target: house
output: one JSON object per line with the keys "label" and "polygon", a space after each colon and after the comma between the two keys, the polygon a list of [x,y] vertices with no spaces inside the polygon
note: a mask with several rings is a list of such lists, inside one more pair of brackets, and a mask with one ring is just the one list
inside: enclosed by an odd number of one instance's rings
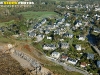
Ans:
{"label": "house", "polygon": [[63,53],[60,57],[60,60],[64,60],[67,61],[68,57],[68,55]]}
{"label": "house", "polygon": [[47,39],[52,40],[52,37],[48,37],[47,35]]}
{"label": "house", "polygon": [[85,67],[87,66],[86,62],[81,62],[80,67],[84,68]]}
{"label": "house", "polygon": [[47,28],[51,30],[51,29],[55,29],[57,27],[54,25],[47,25]]}
{"label": "house", "polygon": [[67,23],[64,25],[69,27],[70,25],[71,24]]}
{"label": "house", "polygon": [[58,59],[60,57],[60,53],[58,52],[53,52],[51,55],[51,57]]}
{"label": "house", "polygon": [[81,45],[77,45],[75,46],[76,50],[81,50],[81,48],[82,50]]}
{"label": "house", "polygon": [[98,68],[100,68],[100,60],[96,62],[98,63],[97,64]]}
{"label": "house", "polygon": [[72,38],[73,36],[73,34],[68,33],[64,33],[63,36],[64,37]]}
{"label": "house", "polygon": [[58,29],[56,30],[54,30],[54,35],[58,34],[59,36],[60,34],[60,30]]}
{"label": "house", "polygon": [[99,28],[95,28],[94,31],[94,32],[99,33],[100,33],[100,29]]}
{"label": "house", "polygon": [[43,49],[46,50],[55,50],[56,49],[56,45],[54,44],[45,44],[44,46],[43,44]]}
{"label": "house", "polygon": [[84,41],[85,40],[85,36],[83,35],[79,35],[78,41],[79,40]]}
{"label": "house", "polygon": [[63,24],[63,23],[65,20],[65,18],[61,18],[63,19],[58,20],[57,24]]}
{"label": "house", "polygon": [[66,49],[69,48],[69,43],[64,42],[60,44],[60,46],[62,49]]}
{"label": "house", "polygon": [[83,25],[82,24],[80,21],[76,23],[75,26],[77,28]]}
{"label": "house", "polygon": [[41,22],[41,24],[45,24],[47,20],[45,19],[44,18]]}
{"label": "house", "polygon": [[28,36],[31,37],[35,37],[36,35],[37,34],[33,31],[29,31],[31,32],[28,32]]}
{"label": "house", "polygon": [[88,53],[87,54],[87,59],[92,59],[93,61],[94,58],[94,54]]}
{"label": "house", "polygon": [[43,32],[46,34],[49,34],[50,32],[51,31],[47,29]]}
{"label": "house", "polygon": [[45,36],[41,34],[39,34],[35,37],[37,38],[37,42],[39,42],[43,40]]}
{"label": "house", "polygon": [[95,11],[100,11],[100,8],[95,8]]}
{"label": "house", "polygon": [[70,58],[69,57],[67,61],[69,61],[67,62],[72,64],[75,65],[78,61],[78,60]]}

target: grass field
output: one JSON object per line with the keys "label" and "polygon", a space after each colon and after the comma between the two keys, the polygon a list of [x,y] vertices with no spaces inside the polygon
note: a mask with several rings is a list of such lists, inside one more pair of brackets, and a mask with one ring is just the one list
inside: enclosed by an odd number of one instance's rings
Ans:
{"label": "grass field", "polygon": [[37,19],[37,18],[41,19],[47,17],[52,17],[56,15],[58,15],[54,12],[38,12],[29,11],[25,12],[22,12],[17,14],[21,14],[27,19],[31,19],[29,18]]}
{"label": "grass field", "polygon": [[8,22],[4,22],[0,23],[0,27],[9,25],[14,23],[14,20],[12,20]]}

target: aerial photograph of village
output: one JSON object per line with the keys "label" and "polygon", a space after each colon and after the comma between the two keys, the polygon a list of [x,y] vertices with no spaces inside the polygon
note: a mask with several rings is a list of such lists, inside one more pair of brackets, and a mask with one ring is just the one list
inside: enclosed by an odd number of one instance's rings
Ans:
{"label": "aerial photograph of village", "polygon": [[100,75],[100,0],[0,0],[0,75]]}

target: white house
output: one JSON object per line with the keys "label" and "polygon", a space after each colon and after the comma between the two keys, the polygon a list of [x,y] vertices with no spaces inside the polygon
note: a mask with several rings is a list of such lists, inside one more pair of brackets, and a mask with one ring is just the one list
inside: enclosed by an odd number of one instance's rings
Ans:
{"label": "white house", "polygon": [[51,55],[51,57],[58,59],[60,57],[60,53],[58,52],[53,52]]}
{"label": "white house", "polygon": [[100,29],[99,28],[95,28],[94,31],[94,32],[99,33],[100,33]]}
{"label": "white house", "polygon": [[41,22],[41,24],[45,24],[47,20],[45,19],[44,18]]}
{"label": "white house", "polygon": [[45,44],[44,46],[43,44],[43,49],[46,50],[55,50],[56,49],[56,45],[54,44]]}
{"label": "white house", "polygon": [[95,8],[95,11],[100,11],[100,8]]}
{"label": "white house", "polygon": [[70,25],[71,24],[67,23],[64,25],[69,27]]}
{"label": "white house", "polygon": [[76,50],[81,50],[81,48],[82,50],[81,45],[77,45],[75,46]]}
{"label": "white house", "polygon": [[68,63],[70,63],[74,65],[78,62],[78,60],[70,58],[68,58]]}
{"label": "white house", "polygon": [[77,23],[76,23],[75,27],[77,28],[81,26],[82,24],[83,23],[79,22]]}
{"label": "white house", "polygon": [[52,37],[48,37],[47,35],[47,39],[52,40]]}
{"label": "white house", "polygon": [[45,36],[45,35],[40,34],[36,36],[37,40],[37,42],[39,42],[43,40]]}
{"label": "white house", "polygon": [[81,35],[80,34],[78,40],[84,41],[85,40],[85,36]]}

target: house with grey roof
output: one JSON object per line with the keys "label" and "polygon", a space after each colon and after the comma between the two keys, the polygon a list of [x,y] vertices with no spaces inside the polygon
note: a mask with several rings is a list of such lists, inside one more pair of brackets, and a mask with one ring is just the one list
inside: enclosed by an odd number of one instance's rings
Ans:
{"label": "house with grey roof", "polygon": [[100,68],[100,60],[98,60],[97,63],[97,67]]}
{"label": "house with grey roof", "polygon": [[44,44],[43,46],[43,50],[55,50],[56,49],[56,45],[54,44]]}
{"label": "house with grey roof", "polygon": [[37,34],[33,31],[29,32],[28,31],[28,36],[31,37],[35,37],[36,35]]}
{"label": "house with grey roof", "polygon": [[67,32],[63,34],[63,37],[68,38],[66,37],[71,38],[73,37],[73,34]]}
{"label": "house with grey roof", "polygon": [[90,53],[87,53],[87,59],[92,59],[93,61],[94,57],[94,54]]}
{"label": "house with grey roof", "polygon": [[63,49],[68,49],[69,47],[69,43],[65,42],[64,42],[60,44],[60,47]]}
{"label": "house with grey roof", "polygon": [[78,60],[70,58],[69,57],[67,61],[69,61],[67,62],[72,64],[75,65],[78,61]]}

